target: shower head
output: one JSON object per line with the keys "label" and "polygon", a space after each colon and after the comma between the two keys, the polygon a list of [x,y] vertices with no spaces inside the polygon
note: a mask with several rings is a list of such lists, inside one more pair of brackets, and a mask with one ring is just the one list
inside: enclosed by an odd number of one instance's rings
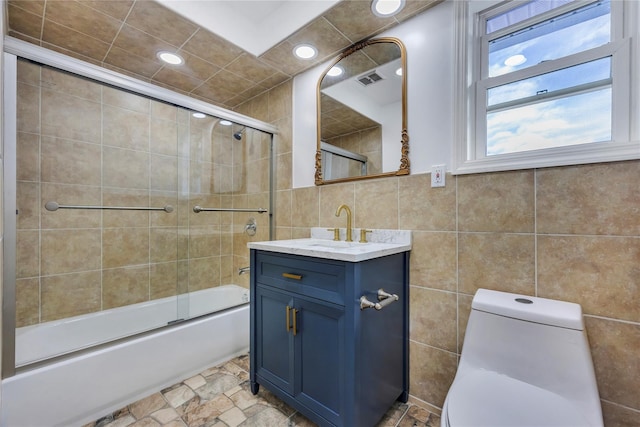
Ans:
{"label": "shower head", "polygon": [[242,134],[246,128],[246,126],[239,131],[233,134],[233,137],[237,140],[241,140],[242,138]]}

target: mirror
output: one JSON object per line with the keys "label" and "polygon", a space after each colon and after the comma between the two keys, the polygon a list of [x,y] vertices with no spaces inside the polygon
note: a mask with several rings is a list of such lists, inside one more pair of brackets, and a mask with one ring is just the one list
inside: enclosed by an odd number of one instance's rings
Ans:
{"label": "mirror", "polygon": [[[317,87],[318,131],[316,157],[315,185],[321,185],[328,183],[410,174],[406,105],[406,51],[401,41],[395,38],[374,38],[353,45],[336,58],[320,77]],[[337,69],[342,70],[339,75],[333,73]]]}

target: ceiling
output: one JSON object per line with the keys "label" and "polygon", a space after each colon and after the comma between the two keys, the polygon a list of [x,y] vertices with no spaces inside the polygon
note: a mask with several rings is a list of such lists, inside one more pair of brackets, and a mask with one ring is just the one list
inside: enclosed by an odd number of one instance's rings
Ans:
{"label": "ceiling", "polygon": [[184,17],[231,42],[253,55],[258,56],[274,46],[335,5],[340,0],[243,0],[239,1],[213,0],[208,1],[196,0],[155,0]]}
{"label": "ceiling", "polygon": [[[406,0],[406,5],[395,17],[379,18],[371,12],[369,0],[287,0],[283,1],[213,0],[9,0],[6,4],[8,19],[8,35],[113,70],[132,76],[221,107],[231,109],[280,84],[301,72],[336,55],[351,44],[386,30],[437,4],[443,0]],[[311,60],[296,59],[292,54],[293,47],[301,43],[314,44],[319,54]],[[180,67],[163,64],[155,55],[162,50],[176,52],[186,60]]]}

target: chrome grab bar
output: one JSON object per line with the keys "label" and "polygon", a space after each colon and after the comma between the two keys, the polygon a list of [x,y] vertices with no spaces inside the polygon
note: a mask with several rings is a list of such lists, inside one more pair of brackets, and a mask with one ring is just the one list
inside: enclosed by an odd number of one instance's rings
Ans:
{"label": "chrome grab bar", "polygon": [[394,294],[390,294],[386,292],[382,288],[377,291],[378,300],[381,302],[376,303],[369,301],[365,295],[361,296],[360,300],[360,309],[363,310],[369,308],[375,308],[376,310],[380,310],[392,303],[399,300],[398,295]]}
{"label": "chrome grab bar", "polygon": [[107,206],[93,206],[71,205],[60,205],[54,201],[50,201],[45,204],[45,208],[49,211],[56,211],[59,209],[83,209],[106,210],[126,210],[149,211],[164,211],[170,214],[174,209],[171,205],[167,205],[163,207],[129,207]]}
{"label": "chrome grab bar", "polygon": [[269,211],[264,208],[251,208],[247,209],[239,208],[204,208],[197,205],[192,208],[195,213],[206,212],[256,212],[261,214]]}

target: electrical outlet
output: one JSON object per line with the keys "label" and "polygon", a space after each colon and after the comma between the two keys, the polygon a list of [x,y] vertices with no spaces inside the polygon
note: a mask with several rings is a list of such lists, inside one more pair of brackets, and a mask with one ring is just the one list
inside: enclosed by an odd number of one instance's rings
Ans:
{"label": "electrical outlet", "polygon": [[442,165],[433,165],[431,172],[431,187],[445,187],[446,165]]}

